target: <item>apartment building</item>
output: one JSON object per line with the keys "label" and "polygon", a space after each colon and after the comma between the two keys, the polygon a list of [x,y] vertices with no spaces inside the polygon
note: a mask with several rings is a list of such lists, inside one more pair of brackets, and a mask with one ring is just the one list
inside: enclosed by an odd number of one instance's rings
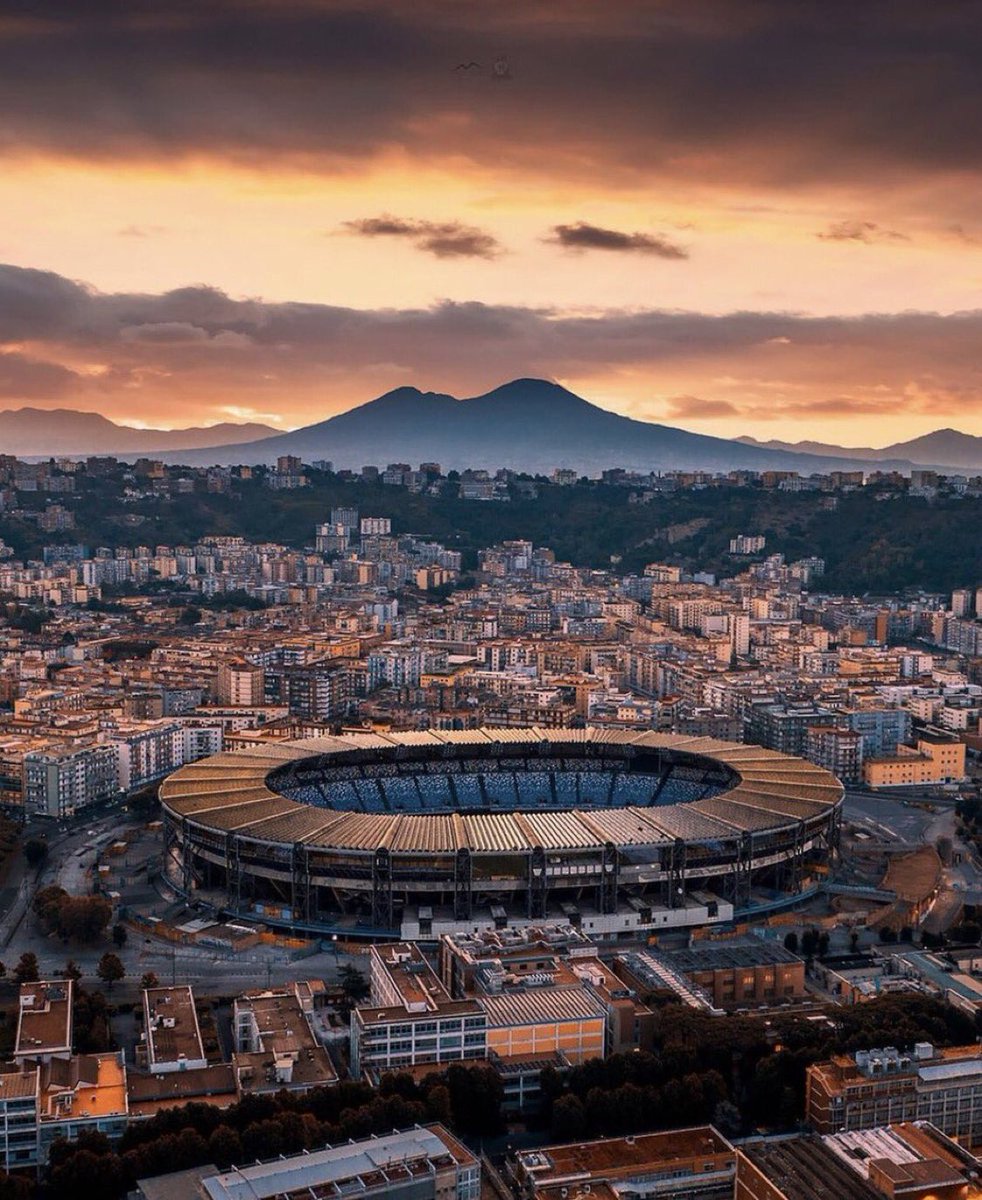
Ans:
{"label": "apartment building", "polygon": [[23,758],[23,794],[25,811],[30,815],[63,819],[111,798],[120,790],[116,750],[110,745],[93,744],[79,747],[65,746],[27,752]]}
{"label": "apartment building", "polygon": [[859,1052],[809,1066],[806,1077],[806,1117],[813,1130],[825,1134],[868,1129],[901,1121],[929,1121],[945,1134],[971,1144],[982,1141],[982,1058],[976,1045],[938,1049],[929,1043],[917,1043],[909,1054],[892,1047]]}
{"label": "apartment building", "polygon": [[236,659],[222,663],[219,669],[216,687],[217,699],[220,704],[232,707],[263,705],[265,680],[263,668],[244,659]]}
{"label": "apartment building", "polygon": [[235,1044],[232,1063],[239,1096],[286,1091],[301,1092],[338,1083],[337,1072],[315,1029],[316,998],[323,993],[323,985],[318,981],[303,980],[278,988],[250,991],[237,998],[233,1007],[233,1025]]}
{"label": "apartment building", "polygon": [[965,765],[966,745],[951,734],[927,732],[919,736],[914,746],[899,744],[894,755],[867,759],[863,767],[863,780],[871,788],[923,785],[937,785],[959,781],[965,778]]}
{"label": "apartment building", "polygon": [[46,1062],[52,1058],[67,1058],[71,1055],[73,1036],[74,981],[69,979],[20,984],[17,1024],[13,1056],[15,1062],[31,1061]]}
{"label": "apartment building", "polygon": [[204,1049],[192,990],[187,984],[171,987],[159,987],[143,990],[144,1026],[138,1056],[151,1074],[158,1074],[207,1068],[208,1062]]}
{"label": "apartment building", "polygon": [[863,753],[863,736],[858,732],[833,725],[814,725],[807,729],[805,755],[810,761],[827,770],[844,782],[858,782],[862,775]]}
{"label": "apartment building", "polygon": [[38,1168],[46,1163],[52,1144],[61,1138],[76,1139],[85,1131],[100,1132],[113,1139],[119,1138],[125,1130],[128,1119],[126,1076],[122,1052],[73,1056],[69,1058],[53,1057],[43,1062],[24,1062],[19,1070],[0,1072],[0,1166],[7,1170]]}

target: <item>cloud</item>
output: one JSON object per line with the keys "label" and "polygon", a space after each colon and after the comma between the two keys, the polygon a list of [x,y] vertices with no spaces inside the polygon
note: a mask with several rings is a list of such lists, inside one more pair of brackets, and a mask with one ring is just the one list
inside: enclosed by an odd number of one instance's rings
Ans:
{"label": "cloud", "polygon": [[568,249],[579,250],[596,249],[610,251],[638,253],[673,260],[686,259],[690,256],[686,250],[661,235],[652,235],[638,232],[628,233],[601,227],[584,222],[554,226],[550,240]]}
{"label": "cloud", "polygon": [[[487,171],[603,180],[758,181],[781,187],[846,180],[877,191],[893,183],[964,177],[945,193],[955,205],[980,167],[982,25],[974,5],[934,0],[876,0],[846,9],[827,0],[658,0],[626,0],[600,8],[583,0],[532,5],[516,0],[449,6],[443,1],[223,0],[124,5],[117,0],[48,3],[43,11],[18,0],[23,19],[6,21],[0,37],[0,153],[68,156],[92,161],[217,159],[260,166],[299,165],[309,172],[359,169],[380,155]],[[515,72],[508,88],[478,86],[453,69],[463,54],[489,59],[505,48]]]}
{"label": "cloud", "polygon": [[503,250],[496,237],[482,229],[457,222],[443,223],[386,216],[353,220],[344,223],[344,228],[351,233],[370,238],[381,237],[404,238],[413,243],[416,248],[440,258],[496,258]]}
{"label": "cloud", "polygon": [[513,305],[445,301],[424,308],[374,309],[232,297],[203,283],[160,293],[102,292],[50,272],[0,264],[0,354],[12,396],[93,397],[107,414],[152,422],[164,403],[172,421],[218,417],[228,405],[281,414],[285,422],[300,425],[403,384],[473,396],[517,375],[555,378],[588,396],[641,397],[652,379],[671,400],[671,415],[696,420],[741,417],[813,420],[867,413],[921,413],[977,424],[982,405],[982,311],[813,317],[787,312],[747,311],[713,314],[663,309],[580,311]]}
{"label": "cloud", "polygon": [[34,360],[14,351],[0,352],[0,396],[9,399],[31,400],[60,398],[70,393],[79,381],[79,376],[73,371],[55,363]]}
{"label": "cloud", "polygon": [[905,242],[911,240],[904,233],[885,228],[873,222],[857,220],[843,220],[831,224],[823,231],[817,232],[816,237],[823,240],[843,242],[856,242],[866,244]]}
{"label": "cloud", "polygon": [[670,398],[666,416],[672,419],[690,419],[695,420],[736,417],[740,415],[738,408],[728,400],[714,400],[692,395],[680,395]]}

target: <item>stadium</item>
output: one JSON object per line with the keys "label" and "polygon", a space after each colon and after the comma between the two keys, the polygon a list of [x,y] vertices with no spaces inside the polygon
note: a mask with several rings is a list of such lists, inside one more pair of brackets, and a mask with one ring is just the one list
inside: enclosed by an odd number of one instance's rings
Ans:
{"label": "stadium", "polygon": [[643,937],[656,931],[727,922],[744,913],[792,903],[827,871],[837,852],[843,792],[834,776],[806,761],[751,745],[651,732],[512,728],[446,732],[363,734],[283,742],[212,756],[179,769],[161,785],[166,876],[182,896],[273,925],[348,937],[434,939],[445,933],[566,920],[593,937]]}

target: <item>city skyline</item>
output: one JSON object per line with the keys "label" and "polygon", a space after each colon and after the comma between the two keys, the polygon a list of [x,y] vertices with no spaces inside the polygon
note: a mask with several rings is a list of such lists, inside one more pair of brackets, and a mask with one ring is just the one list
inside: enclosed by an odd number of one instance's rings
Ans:
{"label": "city skyline", "polygon": [[84,11],[56,6],[42,16],[15,5],[0,22],[4,132],[0,145],[0,407],[77,408],[128,424],[168,428],[228,421],[262,421],[284,429],[313,423],[401,385],[474,396],[513,376],[546,376],[621,414],[711,434],[880,446],[948,426],[981,435],[978,296],[982,227],[977,201],[977,25],[963,7],[909,2],[844,14],[814,3],[623,4],[601,16],[580,2],[478,6],[291,3],[120,6],[99,0]]}

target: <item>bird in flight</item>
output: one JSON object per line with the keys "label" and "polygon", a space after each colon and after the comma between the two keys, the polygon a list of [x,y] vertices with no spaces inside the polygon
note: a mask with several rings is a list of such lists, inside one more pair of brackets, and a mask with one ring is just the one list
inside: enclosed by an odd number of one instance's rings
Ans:
{"label": "bird in flight", "polygon": [[469,61],[471,62],[461,63],[454,69],[458,71],[474,69],[475,68],[480,69],[481,64],[475,61]]}

